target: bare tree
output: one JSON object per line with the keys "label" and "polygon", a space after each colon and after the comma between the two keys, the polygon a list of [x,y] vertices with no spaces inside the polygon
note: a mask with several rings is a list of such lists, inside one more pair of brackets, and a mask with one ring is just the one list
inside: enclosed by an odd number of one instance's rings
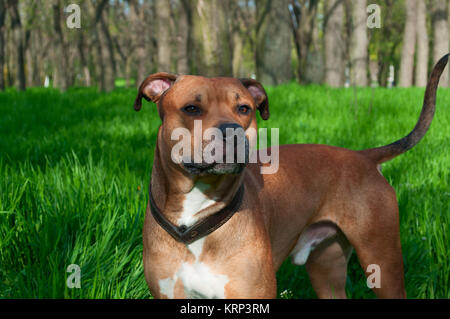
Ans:
{"label": "bare tree", "polygon": [[[441,57],[449,52],[449,32],[447,4],[448,0],[433,0],[432,5],[432,15],[433,37],[433,63],[436,63]],[[445,87],[449,86],[449,71],[444,71],[440,79],[440,85]]]}
{"label": "bare tree", "polygon": [[344,60],[345,44],[343,40],[344,7],[343,0],[330,0],[325,2],[324,33],[325,66],[325,84],[334,87],[338,87],[343,85],[344,77]]}
{"label": "bare tree", "polygon": [[426,6],[426,0],[417,0],[417,19],[416,26],[417,30],[416,34],[417,46],[417,60],[415,74],[415,85],[421,87],[425,87],[427,83],[428,77],[428,63],[429,47],[427,30],[426,21],[426,15],[427,11]]}
{"label": "bare tree", "polygon": [[291,50],[291,17],[289,9],[290,0],[260,0],[256,1],[257,11],[257,16],[256,37],[257,41],[256,54],[256,74],[258,79],[263,83],[267,85],[273,85],[283,83],[292,79]]}
{"label": "bare tree", "polygon": [[18,0],[8,0],[7,4],[9,13],[11,20],[11,25],[13,33],[13,36],[16,48],[17,68],[17,85],[19,90],[26,90],[25,66],[24,45],[24,37],[21,20],[18,8]]}
{"label": "bare tree", "polygon": [[417,14],[416,7],[416,0],[411,0],[405,3],[406,15],[406,19],[404,31],[403,36],[403,42],[399,74],[399,87],[410,87],[413,82],[413,73],[414,59],[416,39],[416,18]]}
{"label": "bare tree", "polygon": [[367,64],[368,60],[368,40],[366,20],[367,14],[366,12],[367,8],[367,0],[359,0],[353,2],[352,15],[353,29],[350,49],[351,65],[351,84],[357,86],[367,86],[368,82],[367,72],[368,70]]}

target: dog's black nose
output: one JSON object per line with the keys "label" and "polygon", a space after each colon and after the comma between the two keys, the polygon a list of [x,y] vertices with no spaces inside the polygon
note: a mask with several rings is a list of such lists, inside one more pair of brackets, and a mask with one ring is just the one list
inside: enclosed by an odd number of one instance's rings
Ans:
{"label": "dog's black nose", "polygon": [[229,134],[231,135],[232,134],[238,129],[242,129],[243,131],[243,127],[238,124],[234,123],[223,123],[218,127],[221,132],[222,132],[223,138],[225,140],[227,136],[227,129],[232,129]]}

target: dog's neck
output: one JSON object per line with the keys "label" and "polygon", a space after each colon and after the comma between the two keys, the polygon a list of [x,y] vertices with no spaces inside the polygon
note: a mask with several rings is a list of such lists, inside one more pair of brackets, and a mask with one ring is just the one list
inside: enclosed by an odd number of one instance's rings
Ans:
{"label": "dog's neck", "polygon": [[153,197],[157,206],[169,221],[178,226],[184,225],[188,227],[194,224],[198,221],[219,211],[230,203],[242,182],[243,174],[235,175],[219,175],[199,176],[189,174],[178,167],[172,162],[171,158],[164,153],[157,142],[155,150],[151,181],[151,188]]}

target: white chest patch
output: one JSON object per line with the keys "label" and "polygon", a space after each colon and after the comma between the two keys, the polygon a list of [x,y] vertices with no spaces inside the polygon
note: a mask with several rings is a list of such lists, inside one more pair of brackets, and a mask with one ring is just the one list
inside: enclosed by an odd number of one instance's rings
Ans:
{"label": "white chest patch", "polygon": [[183,202],[182,207],[183,205],[181,216],[177,221],[179,225],[184,225],[188,227],[196,223],[199,218],[194,215],[198,212],[216,203],[216,201],[211,199],[207,197],[204,193],[211,185],[199,182],[198,181],[193,188],[186,196]]}
{"label": "white chest patch", "polygon": [[183,284],[183,285],[186,298],[194,299],[195,298],[216,298],[225,299],[225,286],[229,280],[226,275],[218,274],[214,273],[208,265],[199,261],[203,248],[205,238],[202,238],[187,246],[190,251],[195,257],[195,262],[192,264],[186,262],[182,264],[173,277],[159,280],[160,292],[170,298],[174,298],[174,286],[179,278]]}

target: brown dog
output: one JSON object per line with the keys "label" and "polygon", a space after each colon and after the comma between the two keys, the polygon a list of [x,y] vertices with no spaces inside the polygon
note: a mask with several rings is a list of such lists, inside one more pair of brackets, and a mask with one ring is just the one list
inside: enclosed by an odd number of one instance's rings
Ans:
{"label": "brown dog", "polygon": [[398,207],[395,192],[380,172],[379,165],[415,146],[428,130],[434,114],[436,94],[439,78],[447,62],[448,56],[444,56],[435,66],[426,89],[423,108],[416,126],[409,135],[390,145],[361,151],[355,151],[324,145],[284,145],[279,148],[279,170],[274,174],[261,174],[262,163],[205,163],[175,162],[170,154],[176,142],[171,135],[176,128],[183,128],[193,133],[195,120],[202,120],[202,134],[209,128],[241,127],[246,133],[252,128],[256,128],[256,110],[266,120],[269,116],[269,105],[265,91],[259,83],[251,79],[209,78],[197,76],[177,76],[165,73],[152,74],[141,84],[134,108],[140,110],[142,97],[157,104],[162,123],[158,132],[150,189],[150,196],[143,233],[144,247],[143,256],[145,276],[152,295],[157,298],[276,298],[276,271],[290,254],[295,264],[305,265],[315,291],[320,298],[346,298],[345,287],[348,260],[353,247],[365,272],[371,264],[377,265],[381,273],[379,286],[373,289],[378,298],[405,298],[402,255],[400,242]]}

